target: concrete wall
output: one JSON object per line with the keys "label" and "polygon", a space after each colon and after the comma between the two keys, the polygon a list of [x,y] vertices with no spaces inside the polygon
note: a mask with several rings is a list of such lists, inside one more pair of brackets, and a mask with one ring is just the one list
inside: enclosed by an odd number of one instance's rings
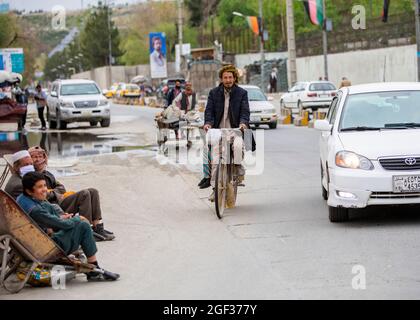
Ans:
{"label": "concrete wall", "polygon": [[[110,79],[110,73],[109,67],[102,67],[91,70],[73,75],[71,79],[83,79],[94,80],[103,89],[109,88],[113,83],[120,82],[125,82],[127,83],[131,81],[131,79],[138,75],[143,75],[150,78],[150,68],[148,64],[147,65],[127,66],[113,66],[111,76],[112,74],[112,79]],[[175,74],[175,63],[168,63],[168,75],[172,75]],[[159,80],[153,80],[158,84]]]}
{"label": "concrete wall", "polygon": [[[394,81],[417,81],[417,70],[416,45],[408,45],[371,50],[353,51],[344,53],[332,54],[328,55],[329,76],[329,80],[334,83],[339,84],[342,77],[345,76],[351,80],[352,84],[360,84],[373,82]],[[324,67],[323,56],[312,56],[308,57],[302,57],[297,59],[297,77],[298,81],[318,80],[319,77],[324,75]],[[235,57],[237,67],[242,68],[247,65],[260,60],[260,54],[241,55]],[[287,57],[287,52],[281,52],[277,53],[266,53],[266,60],[283,58]]]}
{"label": "concrete wall", "polygon": [[[409,46],[403,46],[372,50],[360,51],[354,51],[343,53],[328,55],[329,80],[338,85],[344,75],[351,80],[352,84],[359,84],[375,82],[406,81],[417,81],[417,70],[416,47],[414,44]],[[297,75],[298,81],[309,80],[316,80],[324,74],[324,67],[323,56],[315,56],[311,57],[297,58]]]}

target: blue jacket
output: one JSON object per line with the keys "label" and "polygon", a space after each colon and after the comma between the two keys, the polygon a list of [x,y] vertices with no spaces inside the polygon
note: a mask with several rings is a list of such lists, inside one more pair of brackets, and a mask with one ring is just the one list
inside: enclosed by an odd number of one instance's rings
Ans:
{"label": "blue jacket", "polygon": [[[238,128],[240,124],[245,124],[249,127],[250,115],[250,111],[247,92],[246,90],[235,85],[232,89],[230,96],[229,111],[229,117],[232,128]],[[210,124],[214,129],[220,128],[220,124],[223,118],[225,98],[223,83],[210,91],[205,112],[205,124]]]}

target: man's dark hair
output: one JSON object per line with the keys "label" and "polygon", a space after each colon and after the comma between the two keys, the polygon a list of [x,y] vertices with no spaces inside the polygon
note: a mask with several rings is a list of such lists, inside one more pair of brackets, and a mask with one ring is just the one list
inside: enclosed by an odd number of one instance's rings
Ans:
{"label": "man's dark hair", "polygon": [[26,174],[25,174],[22,179],[23,191],[24,194],[28,196],[26,190],[30,190],[32,191],[37,182],[41,180],[45,180],[45,178],[43,174],[39,172],[30,172]]}
{"label": "man's dark hair", "polygon": [[159,42],[160,40],[162,44],[162,41],[160,37],[158,36],[154,36],[152,39],[152,43],[154,46],[155,41],[159,40]]}

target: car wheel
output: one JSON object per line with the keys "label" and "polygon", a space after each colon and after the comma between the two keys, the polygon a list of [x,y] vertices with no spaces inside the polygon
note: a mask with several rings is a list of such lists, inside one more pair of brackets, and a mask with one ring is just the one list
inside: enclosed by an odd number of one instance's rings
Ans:
{"label": "car wheel", "polygon": [[277,127],[277,122],[273,123],[270,123],[269,126],[270,129],[276,129]]}
{"label": "car wheel", "polygon": [[297,104],[297,108],[299,109],[299,113],[300,112],[304,111],[304,109],[300,100],[299,100]]}
{"label": "car wheel", "polygon": [[48,121],[49,127],[51,129],[55,129],[57,128],[57,124],[55,120],[52,120],[50,117]]}
{"label": "car wheel", "polygon": [[328,200],[328,192],[323,185],[322,180],[323,182],[324,176],[324,171],[321,163],[321,182],[322,192],[322,196],[324,200]]}
{"label": "car wheel", "polygon": [[286,106],[283,100],[281,100],[280,103],[280,108],[282,109],[286,108]]}
{"label": "car wheel", "polygon": [[345,222],[349,220],[349,209],[347,208],[339,207],[335,207],[329,206],[329,218],[330,222]]}
{"label": "car wheel", "polygon": [[101,122],[101,127],[109,127],[111,122],[110,119],[103,119]]}
{"label": "car wheel", "polygon": [[98,123],[98,121],[90,121],[90,125],[93,127],[96,127]]}
{"label": "car wheel", "polygon": [[67,129],[67,123],[61,119],[61,116],[59,112],[57,110],[56,116],[56,120],[57,128],[61,130],[63,130]]}

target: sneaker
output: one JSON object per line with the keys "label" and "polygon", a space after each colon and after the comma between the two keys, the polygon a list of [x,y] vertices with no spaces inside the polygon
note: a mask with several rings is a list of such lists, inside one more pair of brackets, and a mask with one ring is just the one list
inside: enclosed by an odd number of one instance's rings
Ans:
{"label": "sneaker", "polygon": [[103,236],[99,234],[94,231],[93,232],[93,237],[96,239],[94,240],[98,242],[102,241],[106,241],[106,237]]}
{"label": "sneaker", "polygon": [[120,275],[119,274],[104,270],[105,269],[98,269],[101,271],[92,271],[88,273],[86,273],[87,279],[88,281],[93,282],[98,281],[96,282],[103,281],[115,281],[119,279],[120,277]]}
{"label": "sneaker", "polygon": [[114,235],[114,233],[105,229],[104,228],[104,227],[103,223],[99,224],[96,226],[100,225],[100,229],[103,229],[103,230],[106,234],[113,235]]}
{"label": "sneaker", "polygon": [[199,183],[198,185],[199,187],[205,182],[207,178],[203,178]]}
{"label": "sneaker", "polygon": [[95,239],[99,234],[99,239],[103,238],[104,239],[99,241],[109,241],[114,239],[116,237],[112,234],[106,233],[104,229],[104,225],[102,224],[98,224],[94,227],[92,227],[92,229],[94,233]]}
{"label": "sneaker", "polygon": [[211,180],[210,178],[206,178],[204,182],[202,182],[204,183],[200,185],[200,189],[206,189],[210,187],[211,185]]}

